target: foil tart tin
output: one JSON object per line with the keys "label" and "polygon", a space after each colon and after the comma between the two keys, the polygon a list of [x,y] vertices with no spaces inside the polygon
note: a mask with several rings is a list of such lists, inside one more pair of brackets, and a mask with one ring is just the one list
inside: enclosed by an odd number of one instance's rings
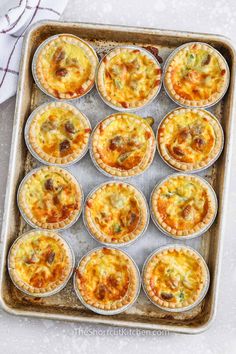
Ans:
{"label": "foil tart tin", "polygon": [[71,174],[71,175],[77,183],[80,189],[81,195],[81,206],[76,217],[68,224],[61,228],[47,229],[40,228],[40,227],[32,222],[27,216],[24,212],[20,205],[19,201],[19,197],[20,191],[24,184],[27,180],[29,178],[35,173],[45,166],[41,166],[32,170],[27,174],[24,177],[20,183],[17,193],[17,205],[22,217],[28,225],[35,229],[43,230],[48,231],[54,231],[56,232],[65,230],[69,228],[77,222],[81,214],[83,208],[84,198],[84,194],[81,186],[76,177],[70,172],[66,169],[64,169],[67,173]]}
{"label": "foil tart tin", "polygon": [[[213,47],[208,44],[204,42],[189,42],[180,46],[173,50],[173,51],[168,57],[165,62],[163,69],[163,84],[165,91],[170,99],[175,103],[180,106],[184,108],[209,108],[215,105],[223,98],[227,91],[229,86],[230,78],[230,72],[229,67],[227,62],[221,53]],[[227,74],[227,82],[224,90],[217,100],[212,103],[207,104],[202,106],[195,106],[191,105],[191,106],[181,103],[178,100],[171,96],[167,87],[166,86],[165,81],[165,77],[167,69],[172,60],[177,53],[181,50],[187,46],[191,45],[195,45],[193,44],[200,44],[204,45],[217,52],[217,53],[220,57],[224,63],[226,68]]]}
{"label": "foil tart tin", "polygon": [[[92,190],[90,192],[87,196],[85,200],[84,205],[82,217],[83,217],[83,222],[89,235],[96,241],[105,246],[113,248],[120,248],[127,247],[134,243],[144,235],[148,227],[150,218],[150,214],[148,204],[146,199],[142,191],[138,188],[130,183],[117,181],[113,180],[115,181],[111,181],[105,182],[96,187]],[[111,243],[101,241],[94,236],[90,230],[85,216],[85,207],[88,200],[94,193],[105,185],[114,184],[118,184],[123,183],[136,189],[141,195],[142,196],[146,206],[147,217],[146,220],[146,224],[144,228],[140,234],[133,239],[127,242],[118,243],[114,243],[110,242]]]}
{"label": "foil tart tin", "polygon": [[[155,148],[156,142],[155,138],[156,139],[155,135],[151,126],[150,127],[153,133],[153,135],[155,142],[153,149],[152,156],[147,166],[144,170],[139,173],[133,175],[127,176],[117,176],[110,174],[101,168],[98,164],[93,154],[93,149],[92,145],[93,139],[94,134],[100,124],[110,117],[110,116],[117,115],[125,113],[129,113],[127,112],[119,112],[121,113],[117,113],[111,114],[99,122],[97,123],[92,132],[90,138],[89,151],[91,159],[94,165],[100,173],[101,172],[104,176],[112,178],[119,180],[122,180],[127,179],[138,176],[146,172],[153,162],[155,155],[156,146]],[[138,116],[139,117],[145,120],[145,118]]]}
{"label": "foil tart tin", "polygon": [[[79,37],[71,34],[69,33],[63,33],[55,35],[54,35],[48,38],[39,45],[34,54],[32,62],[32,72],[33,78],[35,82],[38,87],[43,93],[57,101],[70,101],[74,100],[79,99],[87,94],[91,91],[94,86],[94,84],[83,94],[77,97],[64,99],[55,97],[46,90],[40,82],[37,76],[36,67],[36,65],[39,54],[47,44],[53,40],[54,40],[61,36],[68,36],[66,35],[72,36],[78,39],[82,42],[88,47],[90,48],[97,60],[97,63],[99,63],[99,60],[96,52],[92,46],[90,44]],[[95,78],[96,76],[96,71],[95,73]]]}
{"label": "foil tart tin", "polygon": [[[127,310],[132,307],[138,298],[141,288],[141,278],[140,273],[138,267],[133,259],[128,253],[123,250],[118,250],[121,252],[125,254],[132,262],[136,270],[138,285],[137,283],[136,295],[133,300],[133,301],[126,305],[118,309],[112,310],[106,310],[97,308],[94,306],[87,304],[85,300],[83,298],[77,286],[76,281],[76,271],[79,265],[83,259],[92,253],[99,250],[104,248],[105,247],[96,247],[98,248],[94,248],[87,253],[79,260],[78,265],[74,273],[73,279],[74,289],[77,296],[82,304],[88,309],[98,314],[103,315],[115,315],[123,312]],[[105,248],[111,249],[116,249],[113,247],[107,247]]]}
{"label": "foil tart tin", "polygon": [[[99,95],[103,102],[111,108],[117,111],[124,112],[132,112],[137,111],[144,108],[145,107],[149,104],[156,98],[160,91],[162,86],[163,73],[161,67],[161,65],[157,59],[152,53],[145,49],[141,47],[133,45],[124,45],[120,46],[117,46],[108,52],[101,60],[97,67],[96,73],[95,76],[95,82],[97,91]],[[123,49],[138,50],[144,54],[151,59],[155,61],[158,66],[161,70],[160,84],[156,92],[152,98],[147,102],[141,106],[137,107],[128,108],[117,106],[113,104],[102,95],[99,89],[98,84],[98,72],[101,64],[104,59],[116,49]]]}
{"label": "foil tart tin", "polygon": [[[196,250],[189,246],[177,244],[169,244],[158,248],[151,253],[147,258],[144,263],[142,270],[141,276],[142,280],[142,287],[146,296],[154,305],[163,310],[169,312],[183,312],[188,311],[192,309],[202,302],[208,291],[210,283],[210,274],[209,269],[203,257]],[[207,275],[205,284],[199,297],[194,303],[188,306],[181,308],[174,308],[176,309],[164,307],[154,302],[152,298],[149,295],[146,289],[144,282],[144,275],[146,266],[153,256],[165,250],[172,249],[172,248],[179,249],[185,249],[189,250],[193,252],[200,258],[203,263],[204,264]]]}
{"label": "foil tart tin", "polygon": [[[214,115],[210,112],[202,108],[187,108],[179,107],[172,110],[165,115],[161,120],[158,126],[156,134],[156,140],[157,150],[159,155],[165,164],[166,164],[173,169],[179,172],[188,173],[197,173],[205,170],[211,166],[217,161],[221,154],[223,150],[224,146],[224,132],[222,126],[216,116]],[[166,160],[165,160],[160,151],[158,139],[158,134],[162,124],[169,115],[174,113],[176,110],[187,109],[194,111],[195,110],[203,111],[207,114],[211,116],[218,124],[219,127],[221,131],[222,141],[221,147],[220,149],[214,158],[205,166],[199,169],[187,170],[178,169],[178,168],[172,165]]]}
{"label": "foil tart tin", "polygon": [[[25,141],[27,148],[33,157],[39,161],[41,163],[50,166],[56,166],[63,167],[70,166],[76,163],[82,159],[86,154],[89,148],[89,140],[83,151],[74,160],[64,164],[54,163],[49,162],[40,157],[33,148],[29,140],[29,132],[30,126],[33,120],[37,114],[38,113],[44,108],[45,108],[50,104],[55,104],[55,108],[58,104],[58,106],[63,102],[59,101],[51,101],[53,102],[48,102],[41,105],[36,108],[30,115],[27,120],[24,131],[24,135]],[[65,103],[75,109],[84,117],[88,124],[91,130],[91,125],[89,120],[85,114],[81,112],[78,108],[70,103]]]}
{"label": "foil tart tin", "polygon": [[166,230],[160,225],[155,216],[152,207],[152,199],[154,191],[170,178],[177,176],[191,176],[191,174],[185,173],[173,173],[164,178],[158,183],[157,183],[151,192],[149,206],[150,204],[150,212],[151,218],[156,227],[165,235],[174,239],[182,241],[189,240],[197,237],[202,235],[211,227],[215,220],[218,210],[218,203],[216,194],[214,190],[210,184],[203,178],[197,175],[195,177],[200,179],[207,187],[211,192],[215,205],[215,212],[213,217],[210,223],[200,230],[196,232],[186,236],[177,236],[173,235]]}
{"label": "foil tart tin", "polygon": [[60,286],[56,288],[51,291],[43,293],[36,293],[34,294],[28,291],[21,288],[15,281],[12,275],[10,264],[10,254],[13,247],[18,241],[18,240],[31,234],[37,232],[37,233],[41,233],[42,229],[34,229],[36,230],[31,230],[19,236],[13,243],[10,248],[8,255],[8,259],[7,264],[8,268],[8,272],[12,282],[13,282],[14,286],[22,292],[32,297],[38,297],[42,298],[47,297],[54,295],[64,289],[69,281],[73,273],[75,265],[75,257],[74,252],[70,244],[60,235],[55,231],[50,230],[43,230],[43,232],[48,234],[49,235],[57,234],[57,235],[61,240],[67,247],[70,253],[71,259],[71,268],[70,272],[68,276],[65,280]]}

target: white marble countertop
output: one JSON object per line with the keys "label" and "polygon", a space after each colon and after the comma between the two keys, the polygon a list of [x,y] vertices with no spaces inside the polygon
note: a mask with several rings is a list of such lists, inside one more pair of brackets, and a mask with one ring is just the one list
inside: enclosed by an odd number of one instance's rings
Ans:
{"label": "white marble countertop", "polygon": [[[188,353],[221,354],[236,353],[236,304],[235,300],[236,286],[236,239],[235,235],[236,225],[236,184],[235,180],[236,170],[236,158],[234,153],[230,171],[231,175],[230,187],[231,191],[227,207],[227,227],[225,237],[217,316],[214,323],[207,332],[195,336],[171,334],[165,336],[141,335],[129,335],[125,332],[118,335],[106,333],[108,326],[93,326],[55,321],[14,317],[0,310],[0,352],[5,354],[22,353],[26,354],[55,353],[67,354],[72,353],[117,353],[121,351],[140,353]],[[89,0],[69,0],[68,5],[62,16],[64,20],[142,26],[169,29],[221,34],[230,37],[236,46],[236,2],[232,0],[165,0],[135,0],[105,0],[101,1]],[[4,196],[5,192],[15,99],[15,97],[0,105],[0,145],[1,149],[0,160],[0,224],[2,219]],[[0,9],[7,8],[8,1],[1,0]]]}

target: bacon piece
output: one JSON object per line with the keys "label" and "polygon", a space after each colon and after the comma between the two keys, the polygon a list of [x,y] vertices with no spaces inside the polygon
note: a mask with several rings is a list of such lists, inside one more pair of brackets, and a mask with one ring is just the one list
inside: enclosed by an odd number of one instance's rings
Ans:
{"label": "bacon piece", "polygon": [[58,76],[61,77],[65,77],[68,73],[67,69],[63,68],[58,68],[60,69],[57,69],[55,73],[57,77]]}
{"label": "bacon piece", "polygon": [[203,150],[201,149],[203,148],[205,144],[205,140],[203,138],[199,137],[198,137],[194,139],[194,143],[195,147],[199,150]]}
{"label": "bacon piece", "polygon": [[52,264],[54,260],[55,256],[55,252],[51,251],[49,251],[49,252],[46,256],[46,261],[50,264]]}
{"label": "bacon piece", "polygon": [[158,48],[157,48],[153,46],[148,46],[143,48],[147,50],[154,55],[159,62],[160,63],[164,62],[163,61],[163,59],[159,56],[159,52]]}
{"label": "bacon piece", "polygon": [[123,106],[121,107],[128,108],[129,106],[128,102],[121,102],[119,103]]}
{"label": "bacon piece", "polygon": [[180,147],[173,147],[173,151],[176,155],[180,156],[184,156],[185,154]]}
{"label": "bacon piece", "polygon": [[65,129],[67,132],[72,134],[75,133],[75,128],[72,122],[71,121],[67,121],[65,124]]}
{"label": "bacon piece", "polygon": [[209,54],[203,59],[201,64],[203,65],[201,66],[208,65],[209,64],[211,59],[211,55]]}
{"label": "bacon piece", "polygon": [[54,190],[53,181],[50,177],[49,179],[47,179],[44,185],[45,189],[49,191],[53,191]]}
{"label": "bacon piece", "polygon": [[70,148],[70,143],[66,138],[65,140],[61,142],[59,146],[60,152],[64,152]]}
{"label": "bacon piece", "polygon": [[171,293],[162,292],[161,295],[162,299],[167,300],[165,301],[169,301],[173,299],[173,294]]}
{"label": "bacon piece", "polygon": [[65,51],[60,47],[58,48],[57,48],[53,56],[53,61],[56,63],[58,63],[65,58]]}

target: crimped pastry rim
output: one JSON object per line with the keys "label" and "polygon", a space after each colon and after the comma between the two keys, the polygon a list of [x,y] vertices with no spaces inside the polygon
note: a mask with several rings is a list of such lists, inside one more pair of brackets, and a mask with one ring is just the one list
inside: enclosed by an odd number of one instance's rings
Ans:
{"label": "crimped pastry rim", "polygon": [[[145,234],[146,231],[149,224],[150,214],[148,204],[146,199],[142,191],[135,186],[130,183],[115,180],[113,181],[108,181],[100,184],[90,191],[86,198],[84,203],[83,214],[83,222],[90,236],[97,241],[105,246],[110,247],[126,247],[132,244]],[[122,237],[129,238],[129,240],[121,242],[115,242],[109,241],[109,237],[102,234],[100,230],[96,228],[96,224],[91,227],[86,214],[87,205],[87,201],[91,198],[91,196],[104,187],[108,186],[113,184],[120,184],[125,185],[133,190],[135,194],[139,194],[140,199],[142,199],[143,206],[140,209],[142,214],[146,214],[142,223],[142,224],[131,233],[132,236],[130,237],[127,235]],[[108,240],[102,240],[105,236]],[[142,212],[145,210],[145,213]]]}
{"label": "crimped pastry rim", "polygon": [[[221,53],[216,49],[207,43],[203,42],[188,42],[174,49],[170,54],[166,60],[164,65],[163,72],[163,84],[165,91],[171,100],[175,102],[178,105],[184,108],[208,108],[216,104],[223,98],[227,91],[230,81],[230,72],[229,67],[227,62]],[[207,47],[208,47],[209,51],[211,50],[216,55],[218,55],[221,61],[224,65],[224,69],[226,70],[226,79],[224,82],[224,89],[222,89],[221,93],[218,95],[216,99],[209,102],[209,98],[205,104],[200,104],[198,103],[202,101],[193,101],[190,105],[189,100],[183,99],[180,100],[175,97],[170,93],[166,83],[166,76],[167,72],[172,60],[178,53],[180,51],[186,47],[194,44],[201,45]],[[197,104],[196,105],[193,103],[197,102]]]}
{"label": "crimped pastry rim", "polygon": [[[134,45],[121,45],[115,47],[103,56],[98,65],[96,70],[95,81],[96,88],[98,93],[103,102],[115,110],[122,112],[131,112],[139,110],[143,108],[150,103],[156,98],[160,91],[162,86],[163,77],[163,73],[161,65],[155,56],[150,52],[146,49],[142,47]],[[121,105],[117,105],[113,103],[108,99],[107,100],[108,95],[103,95],[101,91],[101,86],[105,86],[101,77],[104,71],[104,68],[100,75],[101,66],[103,62],[104,58],[116,52],[126,51],[128,50],[138,50],[148,57],[152,59],[161,71],[161,72],[157,77],[160,82],[156,89],[153,89],[152,91],[143,102],[141,105],[137,105],[132,107],[126,108]]]}
{"label": "crimped pastry rim", "polygon": [[[58,34],[51,36],[45,40],[39,45],[34,54],[32,62],[32,72],[33,78],[35,82],[41,91],[47,95],[58,101],[63,100],[74,100],[84,96],[91,91],[91,90],[94,86],[95,82],[95,79],[96,69],[99,62],[97,54],[93,47],[87,42],[79,37],[75,35],[68,33],[60,33],[62,34]],[[69,95],[64,94],[58,97],[57,97],[48,91],[40,80],[39,78],[38,69],[37,61],[39,56],[44,49],[44,47],[50,44],[50,42],[57,40],[60,37],[65,37],[63,36],[71,37],[78,42],[82,43],[82,47],[87,47],[91,53],[90,52],[89,58],[93,72],[93,77],[91,85],[87,88],[83,94],[77,94],[72,97]],[[91,60],[92,62],[92,56],[94,60],[95,58],[96,64],[92,65]],[[84,84],[88,82],[90,80],[87,80]]]}
{"label": "crimped pastry rim", "polygon": [[[43,152],[41,148],[37,147],[37,143],[35,137],[32,138],[31,129],[33,124],[37,126],[37,119],[48,109],[58,107],[65,108],[69,110],[75,114],[79,119],[84,121],[88,125],[88,129],[91,129],[91,125],[89,120],[84,113],[83,113],[75,106],[70,103],[59,101],[52,101],[43,104],[36,108],[30,115],[27,120],[24,131],[24,136],[26,145],[32,156],[42,163],[49,166],[55,166],[64,167],[72,165],[76,163],[82,159],[86,154],[88,150],[89,146],[89,141],[91,133],[92,132],[88,132],[86,141],[80,150],[62,158],[57,157],[53,157]],[[52,159],[54,161],[48,161]]]}
{"label": "crimped pastry rim", "polygon": [[[121,113],[114,113],[109,115],[99,122],[97,123],[92,132],[90,140],[89,150],[91,159],[97,169],[106,176],[114,178],[123,180],[131,177],[140,175],[148,169],[152,163],[154,159],[156,147],[156,140],[155,135],[151,126],[146,122],[144,118],[133,113],[119,112]],[[107,171],[113,169],[108,165],[106,165],[102,160],[101,166],[98,162],[95,156],[94,151],[94,137],[98,130],[99,126],[108,120],[112,121],[122,116],[132,116],[136,119],[139,119],[149,127],[151,133],[152,139],[152,143],[151,148],[149,145],[149,152],[148,150],[149,155],[146,159],[144,168],[140,168],[138,165],[133,168],[129,170],[120,170],[114,167],[114,174],[110,173],[111,172]],[[143,160],[140,162],[143,163]]]}
{"label": "crimped pastry rim", "polygon": [[[93,312],[103,315],[114,315],[125,311],[133,305],[136,301],[139,295],[141,287],[141,279],[139,270],[137,265],[133,259],[128,253],[123,250],[118,249],[113,247],[108,247],[102,246],[104,247],[98,247],[94,248],[81,257],[75,269],[73,280],[74,289],[77,296],[83,305]],[[104,248],[107,249],[114,251],[112,252],[117,252],[122,253],[132,266],[132,271],[135,275],[132,279],[132,285],[134,285],[135,289],[132,289],[133,293],[133,298],[122,305],[113,309],[107,309],[100,307],[96,307],[86,302],[80,291],[77,280],[77,272],[82,262],[87,263],[86,261],[87,257],[89,259],[93,254],[97,252],[101,252]]]}
{"label": "crimped pastry rim", "polygon": [[[208,291],[210,283],[210,274],[209,269],[204,259],[198,251],[191,247],[186,245],[176,244],[169,244],[157,248],[147,257],[143,265],[141,275],[142,283],[142,287],[147,297],[154,305],[163,310],[170,312],[183,312],[188,311],[195,307],[201,303],[205,297]],[[151,260],[151,259],[160,254],[171,249],[177,250],[181,249],[186,251],[193,255],[197,259],[201,262],[202,268],[204,271],[204,278],[203,282],[205,283],[202,288],[196,300],[191,303],[187,306],[183,307],[172,307],[164,306],[159,303],[153,299],[151,295],[148,291],[146,287],[147,282],[145,278],[146,274],[146,268]],[[170,304],[166,301],[163,301],[168,305]]]}
{"label": "crimped pastry rim", "polygon": [[[217,161],[221,154],[223,150],[224,146],[224,134],[222,126],[220,122],[215,115],[208,111],[202,108],[189,108],[177,107],[166,114],[162,119],[158,125],[156,136],[157,150],[159,155],[166,164],[173,169],[179,172],[196,173],[204,170],[213,165]],[[170,157],[168,160],[163,156],[162,150],[160,146],[159,137],[159,130],[163,127],[166,119],[172,120],[171,114],[175,116],[182,110],[183,111],[201,112],[209,117],[209,121],[212,121],[216,123],[217,128],[220,135],[217,136],[218,144],[215,148],[215,152],[212,158],[208,158],[207,163],[201,167],[200,164],[190,164],[176,161],[175,159]],[[179,165],[183,164],[186,168],[177,167],[177,163]],[[164,147],[166,154],[167,154],[165,147]],[[188,169],[188,165],[191,166]],[[173,163],[170,162],[173,160]]]}
{"label": "crimped pastry rim", "polygon": [[[66,286],[72,275],[74,270],[75,263],[75,259],[74,252],[70,244],[59,234],[55,231],[49,230],[33,229],[22,234],[15,239],[10,248],[8,254],[7,264],[8,270],[9,275],[15,287],[27,295],[35,297],[47,297],[55,294],[59,292]],[[22,239],[32,236],[39,233],[46,234],[54,238],[62,244],[66,250],[67,255],[69,260],[69,266],[70,270],[64,280],[60,282],[57,286],[50,290],[48,285],[45,291],[40,292],[40,291],[33,292],[33,289],[39,289],[26,284],[19,278],[18,282],[14,275],[13,264],[15,263],[14,258],[14,253],[12,256],[12,252],[17,252],[19,246],[18,243]],[[23,283],[20,286],[19,282]],[[32,291],[29,290],[32,288]]]}
{"label": "crimped pastry rim", "polygon": [[[188,173],[173,173],[164,178],[160,180],[160,182],[156,184],[151,193],[150,198],[150,212],[151,218],[156,227],[164,234],[174,239],[181,240],[186,240],[195,238],[202,235],[211,227],[215,220],[217,215],[218,209],[218,202],[216,194],[213,188],[208,181],[201,177],[197,175],[193,175]],[[183,176],[190,178],[197,179],[200,184],[204,186],[207,190],[211,196],[214,204],[214,208],[212,208],[212,216],[210,222],[201,228],[185,235],[176,235],[176,233],[168,231],[158,220],[154,211],[153,204],[153,198],[154,194],[162,185],[164,183],[169,179],[173,177],[180,177]]]}
{"label": "crimped pastry rim", "polygon": [[[84,196],[82,188],[80,184],[74,175],[66,169],[61,167],[55,166],[45,166],[45,165],[34,169],[27,173],[21,181],[17,191],[17,204],[21,215],[27,224],[28,224],[35,229],[49,230],[54,231],[58,231],[67,229],[73,225],[75,223],[76,223],[79,218],[82,211]],[[21,191],[28,179],[32,177],[33,174],[38,172],[43,169],[56,170],[61,170],[73,181],[79,194],[80,204],[80,206],[77,212],[78,213],[73,213],[72,217],[67,220],[71,220],[70,221],[66,223],[65,221],[55,223],[55,225],[54,226],[50,228],[46,228],[42,226],[40,226],[31,220],[30,218],[22,207],[20,199],[21,199],[20,194]]]}

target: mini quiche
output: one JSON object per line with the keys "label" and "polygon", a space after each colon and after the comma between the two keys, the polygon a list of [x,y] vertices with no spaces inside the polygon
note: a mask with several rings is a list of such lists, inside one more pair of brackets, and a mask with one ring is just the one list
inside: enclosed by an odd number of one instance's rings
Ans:
{"label": "mini quiche", "polygon": [[92,138],[91,155],[94,162],[99,167],[109,176],[126,177],[137,175],[145,171],[150,165],[153,159],[155,152],[155,137],[151,127],[146,120],[134,114],[118,113],[110,116],[98,124],[94,130]]}
{"label": "mini quiche", "polygon": [[158,128],[157,139],[158,149],[163,160],[172,167],[178,170],[190,171],[194,171],[208,167],[219,157],[223,147],[223,132],[219,121],[210,113],[202,109],[185,109],[176,109],[168,114],[163,120]]}
{"label": "mini quiche", "polygon": [[74,257],[72,252],[65,240],[53,231],[34,230],[24,234],[17,239],[13,244],[10,250],[8,259],[9,273],[14,284],[21,290],[29,295],[42,297],[52,295],[59,291],[65,286],[71,275],[74,267]]}
{"label": "mini quiche", "polygon": [[84,216],[85,224],[91,234],[99,241],[103,243],[108,243],[120,245],[133,241],[146,230],[148,219],[148,210],[145,198],[140,191],[130,184],[117,182],[107,182],[99,187],[89,195],[86,201],[84,211]]}
{"label": "mini quiche", "polygon": [[204,43],[189,43],[182,46],[175,51],[169,58],[166,65],[164,80],[164,84],[168,94],[178,104],[189,107],[206,107],[214,104],[223,97],[227,89],[229,81],[229,71],[227,63],[221,54],[212,47]]}
{"label": "mini quiche", "polygon": [[161,87],[161,69],[160,65],[156,59],[152,54],[141,48],[137,47],[117,47],[102,59],[98,69],[96,84],[99,92],[104,101],[110,105],[115,109],[131,109],[140,108],[152,100],[158,93]]}
{"label": "mini quiche", "polygon": [[30,149],[35,156],[47,164],[59,164],[57,165],[70,164],[76,162],[84,156],[88,148],[89,137],[91,132],[91,125],[87,118],[75,107],[66,103],[58,102],[53,102],[42,106],[33,113],[26,125],[26,130],[25,137]]}
{"label": "mini quiche", "polygon": [[53,97],[60,99],[68,99],[77,98],[84,95],[93,87],[95,79],[95,72],[98,62],[97,55],[90,45],[81,39],[71,34],[62,34],[51,37],[41,44],[35,55],[33,62],[33,72],[36,82],[43,91]]}
{"label": "mini quiche", "polygon": [[67,171],[61,168],[49,166],[47,167],[43,166],[30,172],[24,179],[19,187],[18,196],[18,204],[23,217],[34,227],[39,227],[43,229],[60,229],[69,227],[76,221],[80,214],[83,201],[83,193],[79,184],[73,176]]}
{"label": "mini quiche", "polygon": [[168,177],[158,185],[154,189],[151,196],[151,201],[152,217],[155,224],[166,234],[172,237],[183,238],[198,236],[207,230],[213,222],[215,218],[217,210],[217,201],[215,193],[211,186],[203,179],[198,176],[194,176],[185,174],[173,174]]}
{"label": "mini quiche", "polygon": [[204,297],[208,289],[209,283],[209,272],[206,264],[202,257],[196,251],[189,247],[176,245],[169,245],[158,250],[148,258],[144,266],[143,273],[143,286],[147,295],[152,302],[163,309],[173,311],[185,311],[200,303]]}
{"label": "mini quiche", "polygon": [[98,312],[101,310],[105,310],[107,314],[112,313],[114,311],[117,313],[123,311],[135,301],[138,295],[140,286],[139,272],[135,264],[126,253],[117,249],[107,248],[99,248],[94,250],[93,250],[83,257],[79,264],[75,273],[74,280],[75,291],[83,304],[93,311]]}

